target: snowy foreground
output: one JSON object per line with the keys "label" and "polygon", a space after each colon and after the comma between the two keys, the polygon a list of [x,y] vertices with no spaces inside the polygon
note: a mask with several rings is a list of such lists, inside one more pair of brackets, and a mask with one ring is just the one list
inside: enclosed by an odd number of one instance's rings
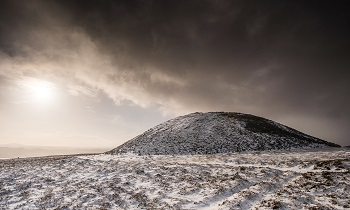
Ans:
{"label": "snowy foreground", "polygon": [[326,151],[263,152],[215,155],[179,156],[93,155],[85,156],[58,156],[35,158],[4,160],[0,160],[0,209],[350,209],[350,150],[340,149],[333,149]]}

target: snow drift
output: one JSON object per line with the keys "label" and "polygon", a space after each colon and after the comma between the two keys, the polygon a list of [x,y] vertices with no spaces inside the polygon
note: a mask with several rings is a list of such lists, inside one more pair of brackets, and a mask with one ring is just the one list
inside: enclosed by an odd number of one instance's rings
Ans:
{"label": "snow drift", "polygon": [[111,154],[133,153],[141,155],[184,155],[203,154],[230,153],[244,151],[286,150],[297,148],[312,148],[335,147],[340,147],[339,145],[319,139],[303,133],[291,128],[273,121],[260,117],[248,114],[237,113],[219,112],[200,113],[196,112],[188,115],[178,117],[163,123],[149,130],[118,147],[106,153]]}

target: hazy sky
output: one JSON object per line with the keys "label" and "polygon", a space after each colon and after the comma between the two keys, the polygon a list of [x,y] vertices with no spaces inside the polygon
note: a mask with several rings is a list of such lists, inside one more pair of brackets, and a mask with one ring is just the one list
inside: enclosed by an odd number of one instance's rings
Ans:
{"label": "hazy sky", "polygon": [[56,146],[107,147],[117,146],[157,124],[176,116],[197,111],[229,111],[249,113],[272,119],[317,137],[343,145],[350,145],[350,15],[344,1],[238,1],[144,0],[140,1],[84,0],[0,0],[0,144],[20,143],[18,144]]}

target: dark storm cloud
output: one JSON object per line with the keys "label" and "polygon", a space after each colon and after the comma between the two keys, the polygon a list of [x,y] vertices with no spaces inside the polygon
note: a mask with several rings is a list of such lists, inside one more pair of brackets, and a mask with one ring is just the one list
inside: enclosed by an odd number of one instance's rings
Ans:
{"label": "dark storm cloud", "polygon": [[18,64],[44,63],[48,66],[60,64],[67,68],[54,70],[55,74],[66,76],[71,74],[85,84],[101,89],[117,102],[121,100],[129,100],[142,106],[157,105],[167,112],[178,112],[219,110],[249,112],[288,122],[287,118],[293,118],[295,124],[295,118],[310,119],[305,131],[312,130],[317,134],[317,126],[309,123],[316,121],[323,121],[333,125],[327,137],[336,136],[338,143],[348,144],[350,120],[349,78],[350,54],[350,19],[344,1],[328,2],[316,1],[217,1],[76,1],[1,1],[0,24],[0,46],[8,67],[12,61]]}

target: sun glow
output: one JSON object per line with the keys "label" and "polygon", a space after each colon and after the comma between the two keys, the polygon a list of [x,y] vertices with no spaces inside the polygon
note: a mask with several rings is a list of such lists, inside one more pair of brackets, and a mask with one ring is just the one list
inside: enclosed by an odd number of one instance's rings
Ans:
{"label": "sun glow", "polygon": [[30,100],[33,100],[37,102],[44,103],[50,102],[53,99],[55,90],[55,85],[52,83],[47,81],[34,78],[26,78],[20,82],[20,86],[26,90],[29,96]]}

